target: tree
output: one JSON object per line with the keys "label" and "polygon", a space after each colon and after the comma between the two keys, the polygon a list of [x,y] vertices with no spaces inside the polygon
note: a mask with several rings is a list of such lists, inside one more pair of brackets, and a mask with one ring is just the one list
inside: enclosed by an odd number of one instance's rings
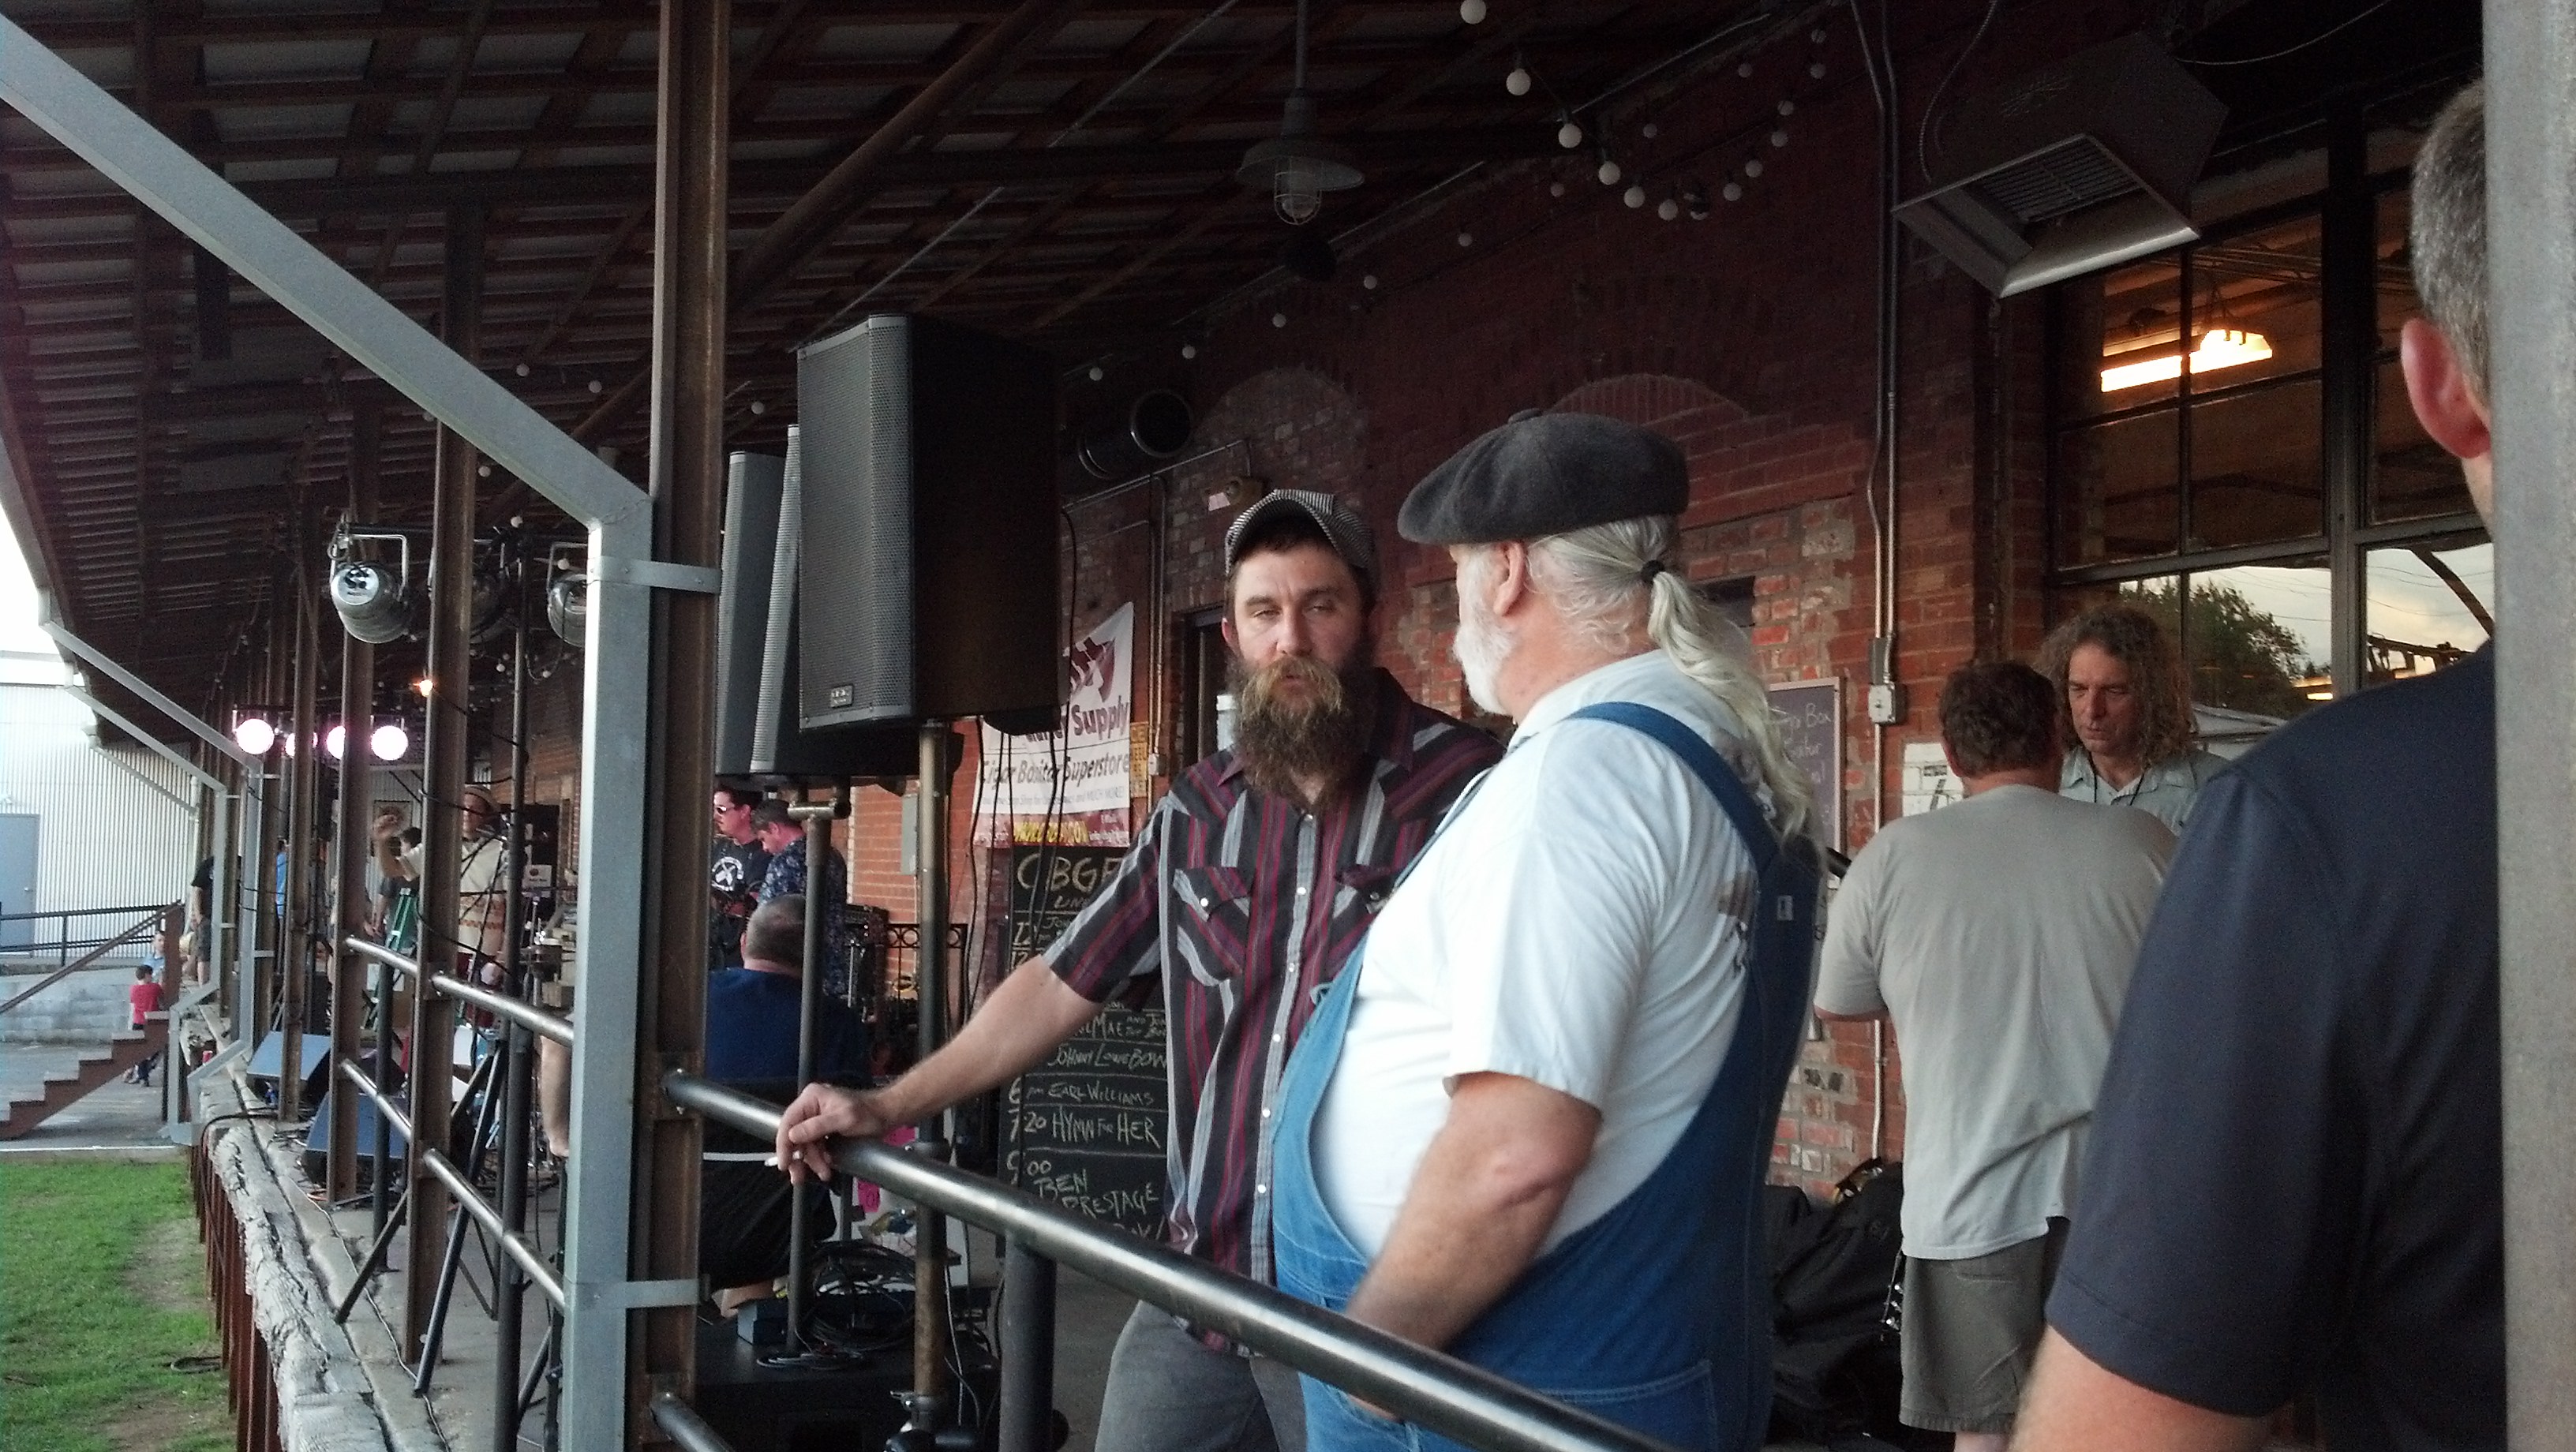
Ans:
{"label": "tree", "polygon": [[2181,618],[2179,581],[2161,581],[2126,591],[2128,600],[2156,615],[2168,630],[2178,630],[2192,695],[2197,704],[2287,719],[2313,706],[2299,680],[2322,672],[2298,636],[2234,587],[2205,580],[2192,581],[2188,591],[2188,619]]}

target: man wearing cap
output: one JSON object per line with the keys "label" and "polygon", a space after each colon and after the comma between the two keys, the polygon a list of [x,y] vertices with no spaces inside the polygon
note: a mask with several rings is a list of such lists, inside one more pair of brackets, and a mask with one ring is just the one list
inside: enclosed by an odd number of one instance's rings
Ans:
{"label": "man wearing cap", "polygon": [[[1783,748],[1741,638],[1671,566],[1688,481],[1680,449],[1652,431],[1595,415],[1524,416],[1476,440],[1417,486],[1399,516],[1405,538],[1448,547],[1458,566],[1458,655],[1476,701],[1520,722],[1508,755],[1459,806],[1391,899],[1308,1029],[1280,1092],[1274,1232],[1280,1288],[1682,1447],[1746,1450],[1760,1445],[1769,1405],[1769,1289],[1758,1203],[1781,1098],[1804,1026],[1815,951],[1816,862],[1802,835],[1812,793]],[[1307,1407],[1310,1449],[1456,1446],[1311,1379]]]}
{"label": "man wearing cap", "polygon": [[[868,1094],[808,1087],[783,1116],[777,1149],[792,1174],[828,1173],[827,1136],[878,1134],[1003,1083],[1041,1062],[1113,996],[1157,978],[1167,1019],[1173,1095],[1168,1130],[1167,1238],[1180,1249],[1261,1282],[1272,1278],[1270,1207],[1275,1099],[1287,1053],[1391,889],[1466,784],[1500,756],[1492,739],[1413,701],[1373,660],[1377,567],[1370,529],[1352,510],[1321,493],[1284,489],[1246,508],[1225,536],[1229,608],[1222,628],[1234,655],[1239,713],[1236,743],[1189,768],[1157,807],[1115,876],[1050,949],[1020,965],[951,1044],[884,1089]],[[1141,1304],[1118,1339],[1097,1441],[1121,1449],[1300,1449],[1304,1442],[1301,1393],[1294,1372]]]}

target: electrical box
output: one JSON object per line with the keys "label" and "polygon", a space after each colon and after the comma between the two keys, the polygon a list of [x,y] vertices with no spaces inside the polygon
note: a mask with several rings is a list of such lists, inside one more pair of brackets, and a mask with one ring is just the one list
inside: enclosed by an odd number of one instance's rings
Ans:
{"label": "electrical box", "polygon": [[1880,725],[1900,724],[1905,719],[1907,708],[1905,688],[1899,683],[1882,682],[1869,685],[1867,696],[1867,711],[1869,722]]}

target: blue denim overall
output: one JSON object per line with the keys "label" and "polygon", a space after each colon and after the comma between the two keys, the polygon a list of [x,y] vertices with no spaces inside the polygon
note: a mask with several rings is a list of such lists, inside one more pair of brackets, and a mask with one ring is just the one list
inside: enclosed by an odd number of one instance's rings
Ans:
{"label": "blue denim overall", "polygon": [[[1750,930],[1746,990],[1729,1049],[1711,1089],[1678,1141],[1647,1180],[1606,1213],[1536,1259],[1504,1295],[1445,1350],[1456,1357],[1681,1448],[1747,1452],[1762,1445],[1770,1405],[1771,1295],[1759,1199],[1787,1077],[1798,1050],[1812,986],[1817,872],[1805,848],[1785,851],[1750,794],[1706,741],[1669,715],[1632,703],[1607,703],[1568,718],[1609,720],[1645,732],[1675,751],[1713,791],[1754,856],[1761,886]],[[1355,954],[1325,995],[1286,1068],[1282,1086],[1272,1204],[1276,1283],[1291,1295],[1339,1311],[1368,1267],[1320,1198],[1310,1157],[1314,1119],[1344,1044],[1365,952]],[[1364,1411],[1342,1392],[1309,1376],[1305,1385],[1309,1452],[1456,1448],[1447,1438]]]}

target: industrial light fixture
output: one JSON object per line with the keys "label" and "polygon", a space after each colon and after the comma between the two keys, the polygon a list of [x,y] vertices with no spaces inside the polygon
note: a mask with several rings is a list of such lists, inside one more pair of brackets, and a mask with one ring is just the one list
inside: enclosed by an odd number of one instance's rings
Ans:
{"label": "industrial light fixture", "polygon": [[277,743],[279,734],[271,721],[256,713],[245,713],[236,718],[232,733],[236,745],[245,753],[252,756],[265,756]]}
{"label": "industrial light fixture", "polygon": [[[2188,355],[2190,370],[2196,375],[2266,360],[2274,355],[2266,335],[2241,329],[2223,328],[2200,333]],[[2178,378],[2184,370],[2185,356],[2178,344],[2151,357],[2105,367],[2100,372],[2102,392],[2109,393]]]}
{"label": "industrial light fixture", "polygon": [[1320,212],[1322,193],[1353,189],[1364,180],[1345,150],[1321,138],[1316,131],[1316,104],[1306,88],[1307,0],[1299,0],[1295,22],[1294,80],[1284,106],[1282,135],[1250,147],[1238,172],[1238,180],[1248,186],[1269,188],[1277,215],[1290,225],[1306,225]]}
{"label": "industrial light fixture", "polygon": [[334,722],[324,733],[323,743],[326,754],[331,760],[340,761],[345,759],[347,732],[345,723]]}
{"label": "industrial light fixture", "polygon": [[[344,523],[331,540],[326,591],[348,634],[367,644],[386,645],[415,632],[421,600],[411,586],[409,537],[401,532],[352,530]],[[381,558],[383,545],[392,545],[394,558],[390,563]]]}
{"label": "industrial light fixture", "polygon": [[409,754],[411,743],[409,733],[399,722],[386,722],[375,727],[370,736],[370,749],[376,760],[386,762],[399,761]]}
{"label": "industrial light fixture", "polygon": [[550,548],[548,558],[549,583],[546,588],[546,616],[550,628],[564,642],[577,648],[585,645],[587,599],[586,546],[575,544],[557,544]]}

